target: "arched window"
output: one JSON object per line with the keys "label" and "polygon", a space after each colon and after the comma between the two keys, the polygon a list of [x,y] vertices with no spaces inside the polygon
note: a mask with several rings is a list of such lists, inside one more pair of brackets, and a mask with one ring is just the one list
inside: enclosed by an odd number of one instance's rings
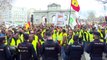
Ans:
{"label": "arched window", "polygon": [[54,14],[52,17],[52,23],[55,22],[56,22],[56,16]]}

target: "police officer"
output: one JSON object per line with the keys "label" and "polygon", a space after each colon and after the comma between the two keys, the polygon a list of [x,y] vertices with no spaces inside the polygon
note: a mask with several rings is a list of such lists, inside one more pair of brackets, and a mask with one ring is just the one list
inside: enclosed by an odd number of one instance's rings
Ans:
{"label": "police officer", "polygon": [[86,49],[86,52],[90,54],[91,60],[102,60],[102,56],[103,52],[107,52],[106,48],[106,44],[102,41],[100,39],[100,33],[98,32],[94,32],[94,41],[89,44]]}
{"label": "police officer", "polygon": [[66,52],[67,58],[68,56],[67,60],[81,60],[81,57],[84,51],[83,45],[79,43],[79,39],[78,35],[75,35],[73,39],[74,41],[74,43],[69,45],[68,46]]}
{"label": "police officer", "polygon": [[[19,52],[18,56],[19,56],[18,60],[34,60],[32,59],[37,60],[38,60],[36,54],[35,50],[32,44],[28,42],[29,36],[28,34],[24,34],[24,42],[18,45],[18,52]],[[32,58],[32,56],[33,56],[33,57]]]}
{"label": "police officer", "polygon": [[5,39],[4,35],[3,37],[0,37],[0,60],[12,60],[11,54],[9,48],[10,47],[7,47],[4,43]]}
{"label": "police officer", "polygon": [[46,31],[47,41],[42,45],[41,52],[41,53],[43,60],[58,60],[58,55],[60,52],[60,47],[57,42],[56,44],[52,39],[52,34],[48,31],[47,33]]}

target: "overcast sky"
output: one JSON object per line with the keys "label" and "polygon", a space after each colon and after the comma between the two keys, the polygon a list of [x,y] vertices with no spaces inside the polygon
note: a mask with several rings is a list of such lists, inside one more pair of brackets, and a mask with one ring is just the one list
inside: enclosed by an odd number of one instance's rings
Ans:
{"label": "overcast sky", "polygon": [[[50,4],[54,3],[59,4],[60,4],[62,9],[69,9],[70,8],[71,0],[15,0],[13,3],[14,6],[19,7],[31,8],[35,8],[37,10],[47,10],[47,5]],[[91,11],[95,12],[96,16],[103,15],[105,14],[103,14],[104,12],[103,4],[99,2],[98,2],[95,0],[78,0],[78,2],[80,6],[80,10],[79,14],[83,17],[87,15],[87,12]]]}

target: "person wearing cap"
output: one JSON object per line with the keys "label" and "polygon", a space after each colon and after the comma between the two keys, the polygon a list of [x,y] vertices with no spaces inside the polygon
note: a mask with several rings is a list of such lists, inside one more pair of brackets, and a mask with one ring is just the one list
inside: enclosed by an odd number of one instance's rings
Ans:
{"label": "person wearing cap", "polygon": [[29,38],[29,34],[24,33],[23,37],[24,35],[24,42],[20,43],[18,46],[18,53],[19,51],[18,56],[18,60],[34,60],[32,59],[37,60],[38,60],[35,50],[32,44],[28,42],[30,41],[28,40]]}
{"label": "person wearing cap", "polygon": [[[41,50],[42,60],[58,60],[58,55],[60,52],[60,48],[59,44],[53,41],[51,32],[47,31],[46,33],[47,39],[43,45],[42,44]],[[50,54],[51,54],[51,55],[50,56]]]}
{"label": "person wearing cap", "polygon": [[32,43],[33,46],[35,50],[39,60],[40,56],[38,55],[40,55],[40,51],[38,47],[38,36],[35,35],[34,32],[30,32],[29,37],[29,42]]}
{"label": "person wearing cap", "polygon": [[0,37],[0,60],[12,60],[11,54],[9,48],[10,47],[8,47],[3,43],[5,43],[4,40],[5,42],[5,37],[3,36],[4,37]]}
{"label": "person wearing cap", "polygon": [[68,44],[67,35],[65,28],[64,30],[63,28],[62,33],[63,37],[61,41],[61,55],[63,60],[66,60],[67,57],[65,53],[65,50]]}
{"label": "person wearing cap", "polygon": [[84,49],[83,45],[79,43],[79,36],[77,35],[75,35],[73,39],[74,40],[73,44],[68,45],[65,53],[66,53],[67,57],[67,59],[65,60],[81,60],[82,55],[84,51]]}
{"label": "person wearing cap", "polygon": [[102,55],[104,52],[107,53],[106,44],[102,41],[100,39],[100,33],[98,32],[94,32],[94,41],[92,41],[91,44],[90,42],[88,46],[87,44],[86,52],[89,53],[91,58],[89,59],[94,60],[102,60]]}

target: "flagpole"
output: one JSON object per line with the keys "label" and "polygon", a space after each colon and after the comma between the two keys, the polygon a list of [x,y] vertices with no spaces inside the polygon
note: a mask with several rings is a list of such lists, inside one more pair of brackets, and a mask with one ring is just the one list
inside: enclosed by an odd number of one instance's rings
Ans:
{"label": "flagpole", "polygon": [[70,1],[70,10],[69,17],[68,26],[70,24],[70,20],[71,10],[71,0]]}

